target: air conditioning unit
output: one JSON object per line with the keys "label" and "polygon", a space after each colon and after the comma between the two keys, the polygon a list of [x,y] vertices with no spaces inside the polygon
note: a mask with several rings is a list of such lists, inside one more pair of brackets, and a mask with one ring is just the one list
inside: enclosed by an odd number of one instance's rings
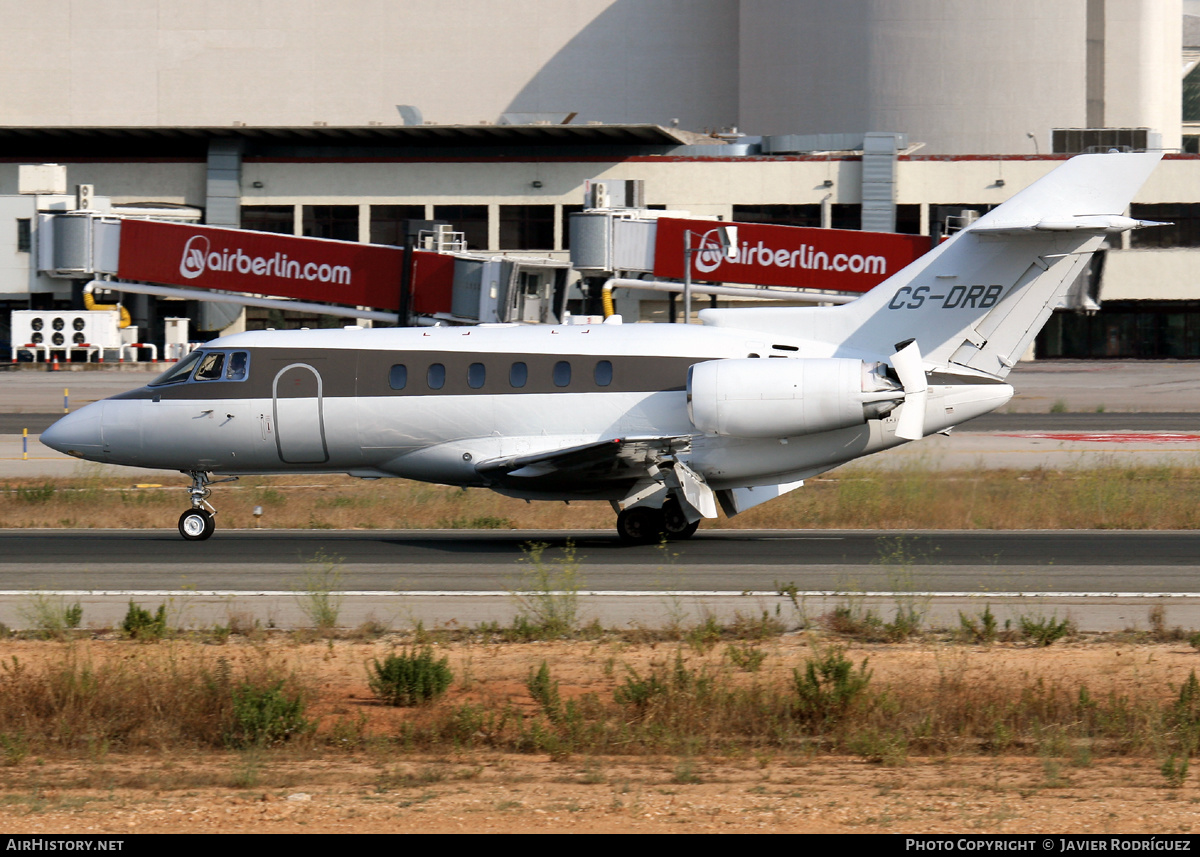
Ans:
{"label": "air conditioning unit", "polygon": [[607,183],[603,182],[591,182],[587,190],[585,204],[585,208],[594,209],[606,209],[610,208],[610,197]]}
{"label": "air conditioning unit", "polygon": [[119,329],[119,312],[111,310],[49,311],[21,310],[12,312],[11,325],[12,344],[15,349],[29,344],[41,349],[44,345],[53,350],[92,347],[103,349],[118,349],[121,344]]}

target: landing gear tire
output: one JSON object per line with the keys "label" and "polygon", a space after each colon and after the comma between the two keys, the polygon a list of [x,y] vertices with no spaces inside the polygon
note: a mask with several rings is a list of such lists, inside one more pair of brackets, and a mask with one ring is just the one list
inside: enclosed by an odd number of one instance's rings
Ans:
{"label": "landing gear tire", "polygon": [[689,523],[678,502],[669,499],[663,506],[662,510],[663,520],[663,531],[669,540],[683,540],[688,539],[698,530],[700,519]]}
{"label": "landing gear tire", "polygon": [[214,516],[205,509],[189,509],[182,514],[178,523],[179,532],[185,540],[194,541],[200,541],[208,539],[215,530],[215,523]]}
{"label": "landing gear tire", "polygon": [[626,544],[648,544],[655,543],[662,537],[665,528],[662,510],[648,507],[635,507],[621,511],[617,518],[617,532],[622,542]]}

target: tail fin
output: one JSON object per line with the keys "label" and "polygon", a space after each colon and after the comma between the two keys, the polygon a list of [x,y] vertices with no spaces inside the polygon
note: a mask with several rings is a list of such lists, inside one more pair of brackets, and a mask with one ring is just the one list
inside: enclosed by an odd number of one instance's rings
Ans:
{"label": "tail fin", "polygon": [[889,355],[900,341],[915,340],[927,366],[965,368],[1003,379],[1023,354],[1065,292],[1107,235],[1150,224],[1123,216],[1131,200],[1162,157],[1156,153],[1115,153],[1076,156],[852,303],[826,308],[707,310],[700,314],[706,323],[815,339],[832,344],[834,350]]}

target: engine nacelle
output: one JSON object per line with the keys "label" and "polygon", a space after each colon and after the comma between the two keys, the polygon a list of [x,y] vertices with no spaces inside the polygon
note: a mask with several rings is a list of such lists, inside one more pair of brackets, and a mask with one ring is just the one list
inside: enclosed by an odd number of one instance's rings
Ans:
{"label": "engine nacelle", "polygon": [[885,372],[885,365],[853,359],[829,358],[749,359],[716,359],[691,366],[688,375],[688,406],[690,419],[698,430],[724,436],[753,438],[788,437],[863,425],[868,419],[884,417],[903,399],[903,391]]}

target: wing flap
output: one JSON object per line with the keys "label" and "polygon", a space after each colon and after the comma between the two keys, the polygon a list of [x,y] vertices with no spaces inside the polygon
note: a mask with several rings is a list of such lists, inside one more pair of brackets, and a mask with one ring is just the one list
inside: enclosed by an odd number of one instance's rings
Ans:
{"label": "wing flap", "polygon": [[491,483],[502,487],[538,490],[551,490],[560,484],[577,484],[580,479],[592,480],[597,486],[619,482],[633,482],[645,476],[664,457],[687,447],[691,439],[685,435],[664,437],[648,437],[616,438],[544,452],[483,461],[476,465],[476,471]]}

